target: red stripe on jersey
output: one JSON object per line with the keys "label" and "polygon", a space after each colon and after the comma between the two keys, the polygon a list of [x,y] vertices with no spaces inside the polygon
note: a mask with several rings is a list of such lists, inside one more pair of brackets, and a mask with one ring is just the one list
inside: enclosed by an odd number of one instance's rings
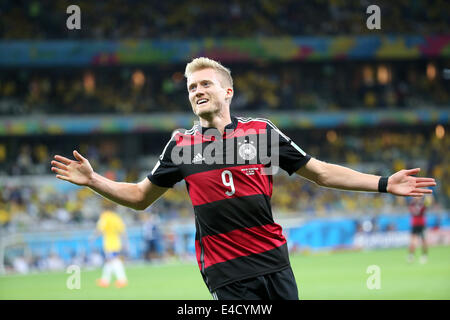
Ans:
{"label": "red stripe on jersey", "polygon": [[420,217],[413,216],[412,219],[412,226],[425,226],[425,220],[424,216],[418,216]]}
{"label": "red stripe on jersey", "polygon": [[286,243],[286,240],[282,233],[282,229],[280,225],[275,223],[267,225],[234,230],[227,233],[202,237],[202,244],[204,252],[204,267],[206,268],[217,263],[223,262],[240,257],[255,254],[262,253],[266,251],[274,249]]}
{"label": "red stripe on jersey", "polygon": [[239,120],[237,125],[236,130],[241,130],[246,131],[250,129],[257,130],[255,131],[265,130],[267,126],[267,123],[262,121],[255,120],[251,120],[247,122],[242,122]]}
{"label": "red stripe on jersey", "polygon": [[[265,122],[257,121],[251,121],[246,123],[238,122],[236,129],[232,130],[226,129],[223,136],[223,139],[262,134],[265,134],[267,130],[266,129],[267,124]],[[178,133],[175,135],[175,139],[177,146],[184,146],[200,144],[205,142],[214,141],[216,137],[211,135],[203,135],[197,131],[193,135]]]}
{"label": "red stripe on jersey", "polygon": [[246,129],[237,129],[230,134],[225,136],[224,139],[230,138],[234,138],[244,136],[249,136],[253,135],[266,134],[267,130],[265,129],[259,129],[250,128]]}
{"label": "red stripe on jersey", "polygon": [[256,164],[252,165],[245,165],[207,171],[193,174],[184,178],[188,185],[188,190],[193,206],[196,206],[221,200],[259,194],[264,194],[271,197],[272,193],[272,186],[271,179],[266,175],[262,175],[261,172],[264,168],[264,164]]}
{"label": "red stripe on jersey", "polygon": [[192,135],[183,134],[179,133],[176,134],[175,139],[177,146],[186,146],[204,143],[205,142],[212,141],[212,138],[208,136],[201,135],[201,134],[197,132],[196,134]]}
{"label": "red stripe on jersey", "polygon": [[265,134],[266,132],[267,123],[259,121],[253,121],[245,122],[238,121],[238,124],[236,128],[231,134],[227,134],[224,138],[230,138],[244,136],[256,135],[261,134]]}
{"label": "red stripe on jersey", "polygon": [[411,205],[410,204],[409,209],[411,213],[411,222],[412,226],[425,226],[425,213],[426,207],[423,205]]}

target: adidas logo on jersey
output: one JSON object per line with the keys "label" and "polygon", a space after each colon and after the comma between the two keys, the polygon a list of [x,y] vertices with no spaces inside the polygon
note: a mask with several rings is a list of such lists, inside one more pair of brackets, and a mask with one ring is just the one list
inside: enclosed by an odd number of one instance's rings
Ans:
{"label": "adidas logo on jersey", "polygon": [[193,159],[192,161],[193,163],[200,162],[204,161],[206,159],[199,153],[197,153],[197,154]]}

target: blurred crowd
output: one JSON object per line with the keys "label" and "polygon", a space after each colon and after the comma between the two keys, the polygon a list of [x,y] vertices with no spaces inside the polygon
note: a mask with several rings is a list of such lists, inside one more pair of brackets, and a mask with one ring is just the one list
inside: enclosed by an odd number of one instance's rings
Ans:
{"label": "blurred crowd", "polygon": [[5,266],[4,266],[6,273],[16,272],[14,273],[27,274],[32,272],[55,271],[63,271],[70,265],[76,265],[85,268],[101,268],[105,259],[100,251],[94,251],[88,255],[82,254],[77,254],[74,252],[71,258],[66,261],[55,251],[53,251],[47,255],[34,254],[28,251],[19,253],[13,252],[7,252],[9,253],[5,258]]}
{"label": "blurred crowd", "polygon": [[[328,130],[304,133],[303,131],[286,133],[308,153],[321,160],[333,163],[345,165],[360,171],[381,175],[391,174],[401,169],[421,167],[420,176],[434,177],[438,184],[434,191],[436,200],[435,205],[442,208],[450,208],[450,186],[444,182],[450,180],[450,137],[448,133],[440,137],[435,135],[434,126],[414,132],[402,130],[379,132],[375,129],[366,129],[351,133],[343,131]],[[11,179],[26,175],[27,185],[16,186],[12,183],[8,183],[8,176],[2,178],[4,186],[0,189],[0,226],[20,230],[38,226],[41,230],[56,228],[61,225],[78,227],[85,224],[92,225],[96,220],[102,208],[102,198],[87,188],[79,188],[63,192],[51,184],[40,183],[35,187],[30,181],[30,174],[39,177],[43,174],[52,175],[49,162],[54,152],[43,147],[26,145],[22,147],[17,159],[10,164],[23,163],[27,171],[21,172],[20,166],[8,171],[4,166],[0,167],[6,174],[10,174]],[[375,193],[353,193],[321,188],[312,183],[301,180],[294,176],[290,177],[283,173],[274,176],[274,188],[272,200],[274,214],[286,217],[304,216],[314,217],[353,213],[366,214],[386,213],[406,208],[406,199]],[[89,160],[96,171],[112,180],[134,182],[140,181],[149,173],[156,160],[135,161],[127,166],[119,151],[106,157],[94,144],[89,151],[79,149]],[[160,215],[164,221],[192,218],[194,212],[183,181],[168,192],[146,211]],[[119,210],[129,224],[138,223],[140,218],[132,209],[119,206]],[[31,151],[41,149],[43,162],[34,162]],[[444,130],[449,130],[448,125]]]}
{"label": "blurred crowd", "polygon": [[[307,1],[285,0],[271,1],[273,0],[207,2],[199,0],[179,1],[150,1],[128,0],[93,1],[83,0],[74,1],[66,0],[59,1],[43,0],[3,0],[0,5],[0,39],[84,39],[156,38],[169,39],[208,37],[238,37],[304,35],[364,34],[372,31],[366,27],[366,8],[373,3],[367,0],[352,1],[338,0],[319,0]],[[445,0],[402,0],[398,1],[376,1],[382,12],[382,30],[386,33],[431,34],[447,32],[450,28],[450,3]],[[67,7],[74,4],[80,6],[82,17],[82,28],[76,32],[70,32],[66,27]]]}
{"label": "blurred crowd", "polygon": [[[432,61],[358,62],[332,62],[308,64],[291,62],[281,64],[271,63],[243,64],[231,65],[235,91],[231,106],[233,110],[287,110],[320,111],[357,109],[378,110],[389,108],[406,108],[442,106],[450,106],[450,76],[444,72],[445,68],[450,68],[450,59]],[[5,69],[0,76],[0,115],[73,114],[124,114],[162,112],[189,112],[190,108],[184,75],[184,65],[170,67],[156,66],[145,68],[133,68],[125,67],[90,69]]]}
{"label": "blurred crowd", "polygon": [[127,163],[126,159],[130,157],[121,153],[120,157],[120,145],[111,141],[106,137],[102,137],[98,141],[92,140],[90,146],[82,142],[69,139],[60,140],[59,143],[53,144],[51,140],[43,139],[34,139],[30,141],[15,138],[5,139],[0,139],[0,176],[43,175],[49,174],[51,166],[50,162],[55,154],[59,154],[73,159],[72,150],[76,149],[89,159],[92,165],[102,172],[108,177],[114,179],[119,179],[125,181],[131,181],[137,178],[139,168],[133,163]]}
{"label": "blurred crowd", "polygon": [[[64,231],[65,247],[61,247],[61,239],[57,240],[54,233],[49,233],[39,240],[34,239],[30,244],[26,242],[18,231],[25,230],[16,230],[5,234],[3,240],[6,247],[3,270],[0,267],[0,272],[25,274],[46,271],[62,271],[71,266],[77,266],[84,269],[93,269],[102,267],[106,259],[101,240],[95,234],[95,219],[78,224],[75,228],[69,226],[75,222],[64,219],[64,226],[59,226],[56,230],[46,229],[46,225],[39,224],[39,233],[44,236],[46,231]],[[102,210],[113,210],[126,219],[126,230],[125,235],[122,239],[123,247],[120,253],[123,260],[143,261],[149,263],[165,263],[180,259],[194,261],[193,247],[191,241],[193,236],[188,233],[178,234],[174,224],[163,223],[157,214],[149,213],[135,214],[133,218],[126,212],[115,206],[102,201],[102,206],[95,208]],[[129,227],[134,228],[131,233]]]}

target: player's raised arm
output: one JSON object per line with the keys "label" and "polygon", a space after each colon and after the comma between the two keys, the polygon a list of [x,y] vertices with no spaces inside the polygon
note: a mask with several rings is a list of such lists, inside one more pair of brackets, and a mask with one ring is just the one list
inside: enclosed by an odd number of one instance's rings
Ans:
{"label": "player's raised arm", "polygon": [[51,161],[52,166],[51,170],[56,173],[57,178],[63,180],[82,186],[86,186],[108,199],[119,204],[138,210],[143,210],[155,201],[169,189],[163,188],[151,183],[148,178],[138,183],[134,183],[116,182],[100,175],[93,170],[88,160],[76,151],[73,154],[76,160],[72,160],[58,155],[53,156],[55,160]]}
{"label": "player's raised arm", "polygon": [[341,166],[325,162],[312,158],[302,167],[296,171],[296,173],[316,183],[321,186],[344,190],[355,191],[378,192],[376,191],[387,192],[400,196],[420,196],[432,193],[431,189],[425,189],[436,185],[435,179],[431,178],[414,177],[420,170],[420,168],[405,170],[401,170],[394,174],[381,180],[379,176],[363,173]]}

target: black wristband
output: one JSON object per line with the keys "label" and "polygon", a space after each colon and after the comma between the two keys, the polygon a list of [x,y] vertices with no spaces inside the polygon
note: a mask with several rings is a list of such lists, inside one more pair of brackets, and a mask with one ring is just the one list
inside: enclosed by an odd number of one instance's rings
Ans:
{"label": "black wristband", "polygon": [[387,193],[388,177],[381,177],[379,180],[378,187],[378,191],[380,192]]}

